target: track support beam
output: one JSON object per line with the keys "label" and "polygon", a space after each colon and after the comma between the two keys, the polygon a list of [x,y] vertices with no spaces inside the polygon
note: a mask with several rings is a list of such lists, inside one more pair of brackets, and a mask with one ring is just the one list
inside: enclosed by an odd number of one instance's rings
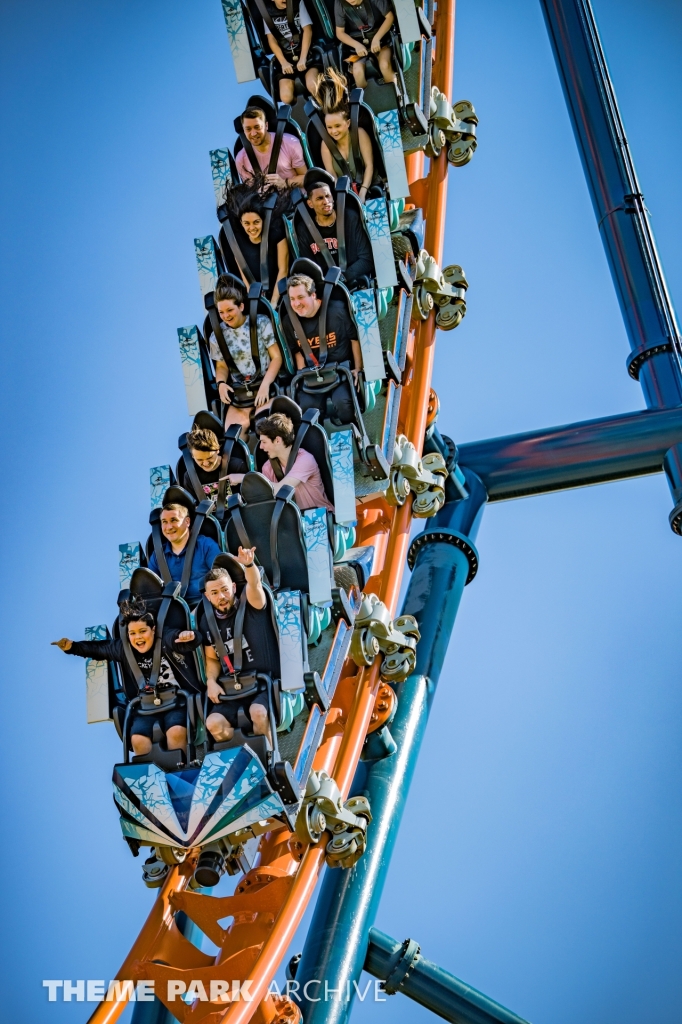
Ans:
{"label": "track support beam", "polygon": [[399,992],[453,1024],[528,1024],[524,1020],[422,956],[418,945],[410,939],[401,944],[375,928],[370,928],[369,944],[364,966],[365,971],[384,982],[385,991],[389,994]]}
{"label": "track support beam", "polygon": [[[594,16],[589,0],[540,0],[598,224],[632,350],[628,362],[628,373],[640,382],[649,409],[673,408],[682,404],[682,344],[680,332],[656,247]],[[676,504],[670,517],[671,528],[682,534],[682,446],[674,445],[665,457],[664,468]]]}
{"label": "track support beam", "polygon": [[504,500],[661,472],[669,450],[682,442],[682,408],[644,411],[580,422],[568,425],[458,445],[459,464],[477,473],[486,488],[489,502]]}
{"label": "track support beam", "polygon": [[474,541],[486,499],[485,489],[473,473],[465,472],[469,498],[448,503],[430,522],[414,552],[414,566],[402,613],[415,615],[421,633],[415,671],[405,682],[397,686],[398,708],[389,729],[398,751],[379,760],[360,762],[351,792],[369,797],[374,820],[368,829],[368,849],[351,871],[326,871],[296,977],[305,996],[300,1003],[306,1024],[345,1024],[351,1012],[353,995],[365,962],[369,930],[377,910],[384,881],[454,622],[466,582],[471,578],[471,560],[476,557]]}

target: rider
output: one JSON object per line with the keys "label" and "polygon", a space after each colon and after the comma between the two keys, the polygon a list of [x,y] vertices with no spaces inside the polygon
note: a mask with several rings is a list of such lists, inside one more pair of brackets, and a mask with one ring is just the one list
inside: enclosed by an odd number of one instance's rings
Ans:
{"label": "rider", "polygon": [[377,56],[379,67],[385,83],[389,84],[395,82],[395,73],[392,64],[390,47],[381,43],[395,21],[389,0],[335,0],[334,5],[336,36],[344,45],[344,57],[350,63],[356,86],[365,89],[367,84],[365,63],[370,50],[372,55]]}
{"label": "rider", "polygon": [[[338,266],[338,230],[335,200],[330,185],[334,177],[320,168],[314,168],[306,173],[304,185],[307,195],[307,205],[310,209],[318,230],[334,261]],[[374,264],[370,242],[359,212],[346,202],[344,224],[346,256],[345,280],[349,288],[363,283],[360,279],[374,277]],[[318,244],[313,238],[305,224],[301,215],[297,213],[294,220],[294,229],[298,239],[301,257],[311,258],[326,273],[327,264]]]}
{"label": "rider", "polygon": [[[189,509],[181,504],[172,503],[163,507],[160,517],[161,530],[164,536],[163,549],[172,580],[181,582],[183,573],[187,545],[190,537],[191,521]],[[202,580],[215,558],[221,551],[215,539],[199,533],[193,554],[189,581],[185,598],[191,609],[200,601]],[[154,551],[149,560],[149,569],[161,577],[161,573]]]}
{"label": "rider", "polygon": [[[240,184],[225,190],[225,202],[229,215],[220,234],[224,236],[223,247],[227,244],[225,254],[231,268],[240,275],[246,287],[255,282],[262,283],[264,296],[275,306],[279,298],[278,282],[287,276],[289,261],[289,252],[282,214],[290,208],[290,195],[288,191],[278,193],[276,189],[263,183],[262,178],[249,184]],[[268,200],[273,204],[270,210],[267,205]]]}
{"label": "rider", "polygon": [[[318,364],[320,354],[319,315],[322,303],[316,292],[315,281],[305,274],[294,274],[287,282],[288,297],[293,311],[299,319],[310,350],[310,359],[306,359],[294,326],[287,312],[282,315],[282,326],[299,370]],[[342,300],[331,298],[328,304],[326,328],[327,362],[339,364],[350,368],[356,388],[359,387],[358,375],[363,365],[361,347],[357,337],[357,329],[350,316],[347,305]],[[326,402],[329,397],[336,410],[336,418],[343,424],[352,423],[354,418],[354,406],[347,379],[343,379],[331,392],[299,390],[296,400],[304,411],[309,408],[317,408],[324,414],[326,409]]]}
{"label": "rider", "polygon": [[287,0],[274,0],[274,3],[266,3],[266,10],[269,16],[268,20],[264,19],[264,26],[268,44],[281,69],[276,75],[279,86],[279,95],[281,103],[294,104],[296,71],[304,73],[307,90],[309,93],[316,74],[315,68],[306,69],[313,34],[312,21],[302,0],[294,1],[296,12],[294,16],[293,33],[286,16]]}
{"label": "rider", "polygon": [[[295,136],[287,133],[283,134],[275,174],[266,174],[276,133],[268,131],[266,113],[260,107],[248,106],[242,114],[241,121],[244,135],[252,147],[261,171],[266,177],[267,182],[279,189],[301,185],[307,170],[301,144]],[[238,153],[235,159],[237,170],[243,182],[247,182],[254,177],[255,168],[251,165],[247,151],[243,148]],[[318,72],[312,69],[307,73],[315,78]]]}
{"label": "rider", "polygon": [[[140,695],[141,701],[134,715],[131,726],[131,742],[135,755],[147,755],[152,749],[153,724],[157,721],[166,735],[168,750],[187,749],[186,706],[176,700],[177,687],[183,685],[192,691],[196,687],[191,674],[188,670],[186,654],[200,646],[201,636],[192,630],[166,629],[162,635],[160,667],[156,689],[146,687],[140,691],[127,658],[122,638],[93,641],[74,641],[64,638],[52,643],[66,653],[86,658],[119,662],[122,666],[126,693],[130,700]],[[127,635],[132,655],[144,679],[148,684],[152,671],[156,622],[141,599],[134,598],[121,604],[121,624]],[[161,703],[160,711],[153,711],[157,700]],[[163,704],[173,705],[164,711]]]}
{"label": "rider", "polygon": [[[195,464],[196,474],[202,487],[205,498],[217,500],[219,487],[222,456],[221,444],[215,432],[207,428],[194,427],[187,435],[187,443],[191,457]],[[242,458],[232,455],[228,463],[228,476],[232,474],[245,474],[249,468]],[[187,472],[182,465],[179,477],[178,484],[191,493],[192,487]]]}
{"label": "rider", "polygon": [[358,136],[361,164],[357,166],[351,138],[351,117],[348,92],[345,78],[334,68],[330,66],[324,73],[318,76],[312,95],[322,111],[326,130],[336,147],[346,166],[342,165],[331,152],[326,142],[322,140],[321,153],[325,168],[337,179],[345,174],[350,174],[359,197],[363,203],[374,180],[374,157],[370,136],[364,128],[358,126]]}
{"label": "rider", "polygon": [[[216,649],[215,638],[204,607],[200,607],[198,627],[205,640],[204,650],[207,680],[207,695],[213,706],[206,719],[206,726],[216,741],[223,742],[231,738],[238,723],[238,701],[220,701],[220,697],[225,694],[225,676],[234,676],[234,636],[238,605],[235,595],[236,585],[225,568],[213,568],[205,576],[205,599],[210,603],[218,630],[228,655],[226,666]],[[245,673],[265,673],[274,680],[280,677],[279,648],[259,570],[255,563],[255,548],[240,547],[236,558],[244,568],[246,605],[242,628],[242,666]],[[243,699],[241,705],[253,722],[255,734],[265,736],[272,742],[266,695],[261,692]]]}
{"label": "rider", "polygon": [[259,360],[262,379],[253,383],[258,387],[254,396],[248,380],[257,376],[257,369],[252,354],[250,328],[245,310],[245,296],[225,277],[219,277],[214,292],[214,301],[221,320],[221,327],[225,343],[239,374],[244,378],[244,382],[234,380],[213,332],[209,340],[209,355],[215,363],[216,381],[221,401],[228,406],[225,424],[238,423],[248,432],[252,410],[266,404],[269,399],[271,386],[275,380],[282,364],[282,354],[275,338],[271,321],[266,315],[258,314],[256,322]]}
{"label": "rider", "polygon": [[292,421],[286,414],[275,413],[268,417],[260,420],[256,423],[256,430],[260,437],[260,446],[268,456],[268,461],[264,464],[262,472],[274,485],[275,492],[285,485],[295,488],[295,501],[301,510],[324,507],[333,513],[334,508],[325,493],[318,464],[311,453],[300,447],[293,463],[287,471],[288,462],[295,439],[295,434]]}

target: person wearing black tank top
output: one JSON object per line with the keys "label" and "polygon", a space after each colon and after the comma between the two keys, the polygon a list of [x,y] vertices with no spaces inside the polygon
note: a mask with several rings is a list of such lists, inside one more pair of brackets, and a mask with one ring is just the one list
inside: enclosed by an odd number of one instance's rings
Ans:
{"label": "person wearing black tank top", "polygon": [[[214,568],[206,575],[204,592],[213,609],[220,637],[227,650],[230,664],[223,664],[217,652],[217,642],[204,615],[199,617],[199,631],[203,634],[207,681],[207,695],[213,706],[206,719],[206,726],[216,741],[223,742],[231,738],[237,725],[237,707],[230,703],[220,703],[220,697],[226,692],[219,681],[221,676],[233,674],[235,621],[237,612],[236,586],[225,568]],[[255,548],[247,549],[240,546],[236,558],[244,568],[246,605],[242,634],[242,668],[247,673],[261,672],[276,678],[280,676],[279,650],[258,568],[255,564]],[[266,694],[257,694],[251,698],[246,698],[241,705],[252,721],[255,735],[265,735],[272,744]]]}

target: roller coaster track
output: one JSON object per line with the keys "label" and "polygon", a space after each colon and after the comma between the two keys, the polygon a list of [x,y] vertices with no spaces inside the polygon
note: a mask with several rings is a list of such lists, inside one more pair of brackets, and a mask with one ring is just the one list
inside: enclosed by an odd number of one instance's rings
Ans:
{"label": "roller coaster track", "polygon": [[[324,860],[324,844],[307,848],[300,860],[289,832],[282,829],[262,837],[258,864],[241,879],[233,896],[222,898],[186,891],[196,861],[191,856],[171,871],[116,978],[154,981],[160,995],[171,980],[202,980],[208,992],[210,980],[238,978],[245,983],[249,998],[233,1001],[223,1010],[208,1002],[173,1002],[172,1013],[182,1022],[281,1024],[298,1021],[300,1011],[288,1000],[267,994],[269,987],[313,895]],[[379,664],[360,671],[348,658],[336,690],[313,768],[333,776],[345,800],[348,794],[367,733],[379,683]],[[408,551],[412,513],[411,502],[393,508],[381,496],[359,506],[356,546],[375,545],[375,572],[367,586],[395,615]],[[435,315],[410,328],[398,429],[421,452],[428,422],[436,335]],[[445,148],[432,162],[425,178],[422,152],[405,157],[413,202],[424,210],[426,249],[441,265],[444,241],[448,165]],[[435,48],[432,83],[449,96],[453,76],[455,0],[439,0],[434,28]],[[221,949],[218,957],[204,954],[184,937],[174,918],[181,910]],[[88,1024],[114,1024],[127,1005],[121,1000],[99,1003]],[[227,917],[233,920],[225,929],[218,923]]]}

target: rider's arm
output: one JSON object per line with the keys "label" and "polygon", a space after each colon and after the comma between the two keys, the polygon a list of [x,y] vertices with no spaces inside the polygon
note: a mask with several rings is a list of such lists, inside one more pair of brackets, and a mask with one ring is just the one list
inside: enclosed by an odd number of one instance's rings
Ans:
{"label": "rider's arm", "polygon": [[362,369],[363,365],[363,361],[361,347],[359,341],[355,339],[351,339],[351,346],[353,354],[354,368],[356,371]]}
{"label": "rider's arm", "polygon": [[[164,631],[164,640],[167,645],[180,652],[185,652],[197,649],[202,644],[202,638],[200,633],[196,630],[184,630],[174,629]],[[189,635],[189,633],[193,633],[192,639],[181,640],[180,637]]]}
{"label": "rider's arm", "polygon": [[279,296],[278,284],[280,280],[286,279],[288,274],[289,260],[289,254],[288,243],[284,237],[277,244],[277,255],[278,271],[271,299],[272,307],[276,306]]}
{"label": "rider's arm", "polygon": [[213,647],[205,644],[204,649],[204,653],[207,683],[216,683],[221,673],[221,663]]}
{"label": "rider's arm", "polygon": [[276,341],[273,345],[269,346],[267,350],[270,358],[270,363],[264,375],[264,383],[267,382],[268,386],[274,382],[281,367],[283,359],[279,345]]}
{"label": "rider's arm", "polygon": [[348,264],[346,272],[346,279],[351,282],[362,276],[374,277],[374,264],[370,240],[358,215],[350,209],[347,213],[346,226],[346,242],[348,257]]}
{"label": "rider's arm", "polygon": [[263,609],[266,605],[267,601],[261,578],[260,571],[253,562],[250,566],[244,566],[244,572],[246,580],[246,598],[249,605],[253,608],[257,610]]}
{"label": "rider's arm", "polygon": [[70,647],[60,647],[64,652],[71,655],[99,660],[123,661],[123,647],[120,639],[110,639],[95,641],[71,641]]}
{"label": "rider's arm", "polygon": [[394,23],[394,15],[390,10],[386,15],[384,20],[378,31],[376,33],[372,42],[379,42],[386,34]]}
{"label": "rider's arm", "polygon": [[291,67],[290,63],[284,56],[280,46],[274,37],[268,32],[266,36],[269,46],[275,57],[283,69],[285,65]]}
{"label": "rider's arm", "polygon": [[332,156],[326,143],[322,141],[321,148],[321,153],[324,166],[327,171],[333,175],[335,179],[337,178],[333,166]]}
{"label": "rider's arm", "polygon": [[301,54],[299,59],[299,63],[306,63],[312,40],[312,25],[307,25],[303,27],[301,50]]}
{"label": "rider's arm", "polygon": [[361,189],[360,191],[366,193],[360,197],[364,200],[367,191],[371,185],[374,171],[373,161],[374,161],[372,145],[368,133],[360,127],[359,132],[359,140],[361,156],[365,167]]}

